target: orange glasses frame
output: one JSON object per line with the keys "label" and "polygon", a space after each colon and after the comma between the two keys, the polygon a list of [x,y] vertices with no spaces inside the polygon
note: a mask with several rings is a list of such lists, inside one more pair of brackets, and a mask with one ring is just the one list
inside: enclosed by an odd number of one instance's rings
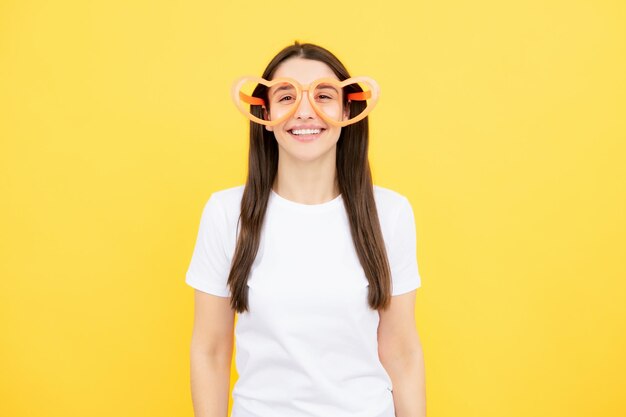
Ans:
{"label": "orange glasses frame", "polygon": [[[316,80],[307,86],[303,86],[294,79],[285,77],[277,78],[270,81],[264,79],[260,77],[250,76],[245,76],[238,79],[233,83],[232,90],[232,98],[239,111],[254,122],[268,126],[274,126],[284,121],[295,113],[298,108],[302,98],[303,91],[307,92],[309,101],[315,111],[323,120],[332,125],[342,127],[359,121],[366,117],[377,103],[380,93],[380,89],[376,81],[371,78],[366,76],[354,77],[349,78],[343,81],[331,78],[323,78]],[[352,119],[341,121],[334,120],[323,112],[317,105],[314,98],[314,92],[317,86],[323,83],[330,84],[341,89],[345,86],[358,83],[362,83],[366,84],[370,87],[370,91],[349,93],[347,96],[348,101],[365,101],[371,98],[371,101],[361,113]],[[259,105],[266,110],[266,103],[262,98],[254,97],[246,94],[241,91],[241,87],[247,82],[253,82],[264,85],[269,89],[274,85],[281,83],[288,83],[294,86],[296,91],[296,96],[294,104],[291,110],[276,120],[267,120],[261,119],[251,114],[249,110],[244,107],[244,102],[250,105]]]}

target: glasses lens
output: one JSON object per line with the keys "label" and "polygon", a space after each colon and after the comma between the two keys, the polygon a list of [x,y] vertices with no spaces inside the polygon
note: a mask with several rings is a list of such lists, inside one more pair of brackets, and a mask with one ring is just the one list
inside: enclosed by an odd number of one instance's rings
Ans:
{"label": "glasses lens", "polygon": [[374,106],[378,97],[377,92],[375,89],[376,87],[366,80],[361,80],[344,86],[344,92],[346,96],[349,115],[344,120],[348,124],[356,122],[367,116]]}
{"label": "glasses lens", "polygon": [[284,81],[283,83],[282,81],[272,85],[269,89],[268,94],[269,103],[271,108],[278,110],[284,110],[288,108],[295,103],[297,96],[297,91],[295,86],[289,82]]}
{"label": "glasses lens", "polygon": [[373,108],[378,97],[377,85],[367,77],[360,77],[348,80],[351,82],[340,87],[340,82],[326,81],[320,83],[315,86],[314,95],[314,103],[319,113],[324,115],[327,121],[333,121],[340,126],[344,126],[358,121],[365,117]]}
{"label": "glasses lens", "polygon": [[265,85],[259,84],[254,78],[247,78],[245,79],[241,79],[237,85],[238,89],[234,93],[233,99],[238,108],[247,116],[262,118],[263,116],[263,107],[266,106],[265,100],[262,98],[264,89],[266,89]]}
{"label": "glasses lens", "polygon": [[339,121],[342,119],[342,108],[343,92],[341,88],[338,84],[330,83],[321,83],[316,85],[312,93],[313,96],[314,104],[320,112],[332,120]]}

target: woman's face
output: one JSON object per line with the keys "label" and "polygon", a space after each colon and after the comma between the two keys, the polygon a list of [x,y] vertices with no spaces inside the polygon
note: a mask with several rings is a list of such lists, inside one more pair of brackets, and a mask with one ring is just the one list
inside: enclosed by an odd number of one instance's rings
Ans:
{"label": "woman's face", "polygon": [[[301,100],[294,114],[278,125],[265,127],[269,131],[273,131],[281,152],[285,152],[295,159],[310,161],[325,155],[329,152],[336,151],[335,147],[341,132],[341,128],[326,123],[315,111],[311,105],[307,92],[303,92]],[[305,87],[317,79],[329,77],[334,79],[338,79],[330,67],[319,61],[293,57],[280,64],[274,74],[274,78],[286,77],[293,78]],[[274,85],[269,89],[268,94],[269,107],[268,118],[273,121],[292,109],[295,93],[291,91],[280,90],[278,85]],[[314,95],[319,108],[334,119],[341,120],[346,117],[344,113],[342,91],[335,93],[330,91]]]}

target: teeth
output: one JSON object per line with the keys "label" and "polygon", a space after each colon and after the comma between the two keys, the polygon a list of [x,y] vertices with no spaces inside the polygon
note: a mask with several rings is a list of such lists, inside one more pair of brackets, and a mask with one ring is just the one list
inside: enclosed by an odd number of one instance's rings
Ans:
{"label": "teeth", "polygon": [[321,129],[300,129],[296,130],[292,130],[292,134],[299,135],[304,135],[317,134],[321,132]]}

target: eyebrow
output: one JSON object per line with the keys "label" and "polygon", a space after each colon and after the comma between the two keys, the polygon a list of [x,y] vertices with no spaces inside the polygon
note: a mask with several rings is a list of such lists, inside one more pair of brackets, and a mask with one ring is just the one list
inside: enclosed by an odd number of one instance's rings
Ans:
{"label": "eyebrow", "polygon": [[330,89],[337,93],[338,93],[338,90],[334,87],[331,85],[321,85],[317,87],[320,89]]}
{"label": "eyebrow", "polygon": [[272,96],[276,95],[279,92],[285,90],[291,90],[294,88],[290,85],[285,85],[278,87],[272,94]]}
{"label": "eyebrow", "polygon": [[[285,90],[293,90],[293,86],[289,85],[284,85],[277,88],[276,89],[271,95],[274,96],[278,93]],[[336,93],[340,93],[339,92],[334,86],[330,85],[323,85],[323,84],[317,87],[320,89],[328,89],[332,90]]]}

